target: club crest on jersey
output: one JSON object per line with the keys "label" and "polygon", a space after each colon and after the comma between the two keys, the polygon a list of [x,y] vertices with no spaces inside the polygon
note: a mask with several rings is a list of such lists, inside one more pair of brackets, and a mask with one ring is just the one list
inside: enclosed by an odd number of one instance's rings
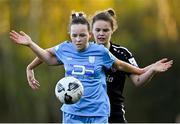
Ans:
{"label": "club crest on jersey", "polygon": [[89,56],[89,63],[93,64],[94,62],[95,64],[95,56]]}

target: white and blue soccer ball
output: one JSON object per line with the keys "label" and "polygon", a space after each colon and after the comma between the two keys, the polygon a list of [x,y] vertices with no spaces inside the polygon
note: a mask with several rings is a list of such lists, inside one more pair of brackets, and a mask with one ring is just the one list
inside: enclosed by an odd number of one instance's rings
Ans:
{"label": "white and blue soccer ball", "polygon": [[82,95],[83,95],[84,89],[82,84],[77,78],[70,76],[66,77],[65,77],[59,80],[56,85],[55,88],[55,94],[57,98],[58,98],[61,103],[69,104],[73,104],[79,101]]}

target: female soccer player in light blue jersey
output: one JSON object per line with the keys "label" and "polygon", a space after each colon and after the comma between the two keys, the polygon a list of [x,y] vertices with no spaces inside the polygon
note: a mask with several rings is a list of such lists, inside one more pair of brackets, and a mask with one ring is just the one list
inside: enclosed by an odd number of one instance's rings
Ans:
{"label": "female soccer player in light blue jersey", "polygon": [[[82,83],[84,87],[84,93],[82,97],[79,102],[75,103],[76,104],[68,105],[64,104],[61,109],[63,112],[63,123],[108,123],[108,117],[110,112],[110,108],[109,99],[106,92],[106,85],[104,69],[106,68],[108,69],[112,66],[117,69],[136,74],[140,74],[144,73],[144,70],[117,59],[117,58],[112,55],[103,45],[99,45],[89,42],[90,34],[89,29],[90,31],[90,26],[83,13],[73,13],[71,17],[70,26],[70,35],[71,41],[66,41],[52,48],[45,50],[40,47],[35,43],[34,43],[28,35],[21,31],[20,33],[13,31],[10,32],[10,37],[15,43],[29,47],[38,57],[49,65],[56,63],[63,64],[65,69],[65,76],[73,76],[79,79]],[[39,85],[37,82],[32,80],[33,83],[29,85],[34,89],[37,89]]]}

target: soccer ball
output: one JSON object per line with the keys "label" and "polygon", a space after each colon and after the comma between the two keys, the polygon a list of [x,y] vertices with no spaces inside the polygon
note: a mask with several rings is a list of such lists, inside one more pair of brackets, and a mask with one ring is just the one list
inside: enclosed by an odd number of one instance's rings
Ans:
{"label": "soccer ball", "polygon": [[65,77],[59,80],[56,85],[55,88],[55,94],[57,98],[58,98],[61,103],[69,104],[73,104],[79,101],[80,99],[83,94],[84,89],[82,83],[77,79],[71,76],[67,76],[69,77]]}

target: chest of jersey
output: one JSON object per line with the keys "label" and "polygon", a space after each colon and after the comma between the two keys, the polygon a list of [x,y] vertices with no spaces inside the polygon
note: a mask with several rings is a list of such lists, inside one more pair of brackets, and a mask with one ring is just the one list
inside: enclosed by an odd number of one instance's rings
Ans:
{"label": "chest of jersey", "polygon": [[83,79],[83,78],[88,79],[86,78],[90,79],[99,78],[99,75],[102,73],[103,69],[102,69],[103,67],[101,61],[102,61],[102,57],[100,55],[99,57],[94,55],[90,55],[82,53],[79,53],[77,54],[72,57],[73,56],[67,56],[69,55],[62,56],[62,60],[64,64],[65,72],[66,76],[70,76],[69,75]]}
{"label": "chest of jersey", "polygon": [[94,64],[90,64],[88,60],[88,57],[86,57],[82,59],[76,59],[74,58],[71,60],[66,61],[64,65],[66,74],[69,75],[77,76],[83,78],[81,77],[91,78],[95,77],[96,73],[97,73],[101,70],[100,66],[99,68],[97,64],[96,66],[94,62]]}
{"label": "chest of jersey", "polygon": [[94,44],[90,44],[88,48],[84,51],[77,51],[72,43],[65,43],[55,48],[55,52],[58,59],[59,60],[64,64],[65,71],[65,75],[68,76],[73,76],[83,80],[83,79],[87,81],[89,79],[97,79],[97,80],[102,78],[105,79],[104,68],[109,68],[112,64],[114,61],[114,59],[109,52],[109,51],[102,46]]}

